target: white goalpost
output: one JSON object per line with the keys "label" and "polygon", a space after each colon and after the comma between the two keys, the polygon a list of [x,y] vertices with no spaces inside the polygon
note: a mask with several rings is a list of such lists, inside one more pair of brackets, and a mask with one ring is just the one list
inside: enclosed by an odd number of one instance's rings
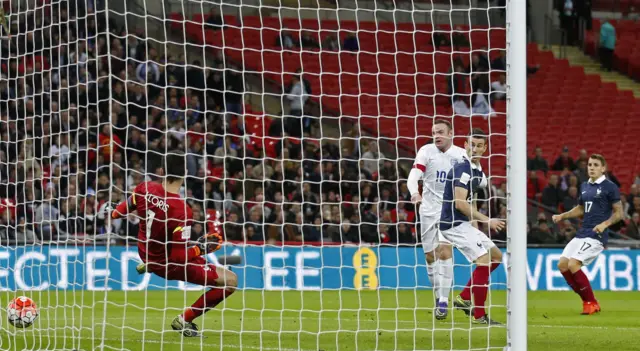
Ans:
{"label": "white goalpost", "polygon": [[[193,0],[23,0],[0,3],[6,15],[0,17],[0,332],[0,349],[7,350],[478,350],[527,350],[526,85],[526,0],[341,1]],[[454,248],[454,273],[447,319],[436,320],[433,289],[420,240],[420,215],[407,189],[407,178],[418,150],[432,139],[432,126],[438,119],[452,123],[455,145],[462,146],[474,127],[487,132],[489,148],[481,163],[490,185],[479,192],[478,209],[489,217],[507,219],[507,231],[491,232],[485,222],[478,225],[504,252],[503,264],[491,274],[486,311],[499,325],[479,325],[453,305],[475,268]],[[205,337],[190,339],[171,329],[171,321],[209,289],[138,271],[138,225],[147,219],[134,213],[113,221],[106,212],[111,204],[126,201],[138,183],[161,179],[163,157],[175,151],[186,154],[185,184],[181,192],[193,214],[190,241],[212,231],[215,218],[223,222],[225,246],[206,260],[230,269],[238,276],[238,290],[195,321]],[[6,306],[17,296],[27,296],[37,304],[39,316],[31,327],[20,329],[7,323]],[[231,256],[242,263],[219,262]],[[441,170],[437,179],[445,180],[448,170]]]}

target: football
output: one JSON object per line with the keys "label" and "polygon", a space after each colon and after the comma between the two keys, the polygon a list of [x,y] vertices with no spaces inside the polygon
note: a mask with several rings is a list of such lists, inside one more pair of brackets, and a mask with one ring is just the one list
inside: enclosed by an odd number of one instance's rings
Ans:
{"label": "football", "polygon": [[37,307],[35,303],[30,297],[21,296],[12,300],[7,309],[8,320],[10,324],[17,328],[26,328],[32,325],[38,316],[38,312]]}

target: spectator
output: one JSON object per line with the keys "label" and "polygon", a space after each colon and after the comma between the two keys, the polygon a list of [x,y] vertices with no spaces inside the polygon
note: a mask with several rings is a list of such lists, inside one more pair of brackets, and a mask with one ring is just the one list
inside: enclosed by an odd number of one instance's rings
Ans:
{"label": "spectator", "polygon": [[528,167],[527,167],[529,171],[542,171],[546,174],[549,168],[546,160],[542,155],[542,150],[540,147],[536,147],[535,150],[535,155],[534,157],[529,159],[528,162]]}
{"label": "spectator", "polygon": [[206,21],[207,29],[209,29],[218,30],[223,28],[223,19],[216,7],[212,7],[209,12],[207,16]]}
{"label": "spectator", "polygon": [[367,145],[367,150],[362,156],[362,161],[363,163],[362,168],[366,171],[371,174],[379,172],[379,167],[385,157],[383,153],[379,152],[377,142],[371,140]]}
{"label": "spectator", "polygon": [[631,203],[631,208],[629,209],[630,213],[629,211],[630,214],[640,211],[640,196],[634,196]]}
{"label": "spectator", "polygon": [[608,71],[612,71],[613,67],[613,60],[614,52],[616,44],[616,30],[609,20],[605,20],[602,24],[600,30],[599,51],[602,68]]}
{"label": "spectator", "polygon": [[320,46],[317,37],[318,33],[306,30],[302,32],[301,40],[300,41],[301,45],[301,49],[306,50],[311,50],[318,49]]}
{"label": "spectator", "polygon": [[556,209],[557,207],[564,198],[564,194],[559,185],[558,175],[554,174],[550,176],[548,184],[543,191],[542,198],[542,203],[546,206]]}
{"label": "spectator", "polygon": [[575,162],[576,164],[581,161],[584,161],[588,163],[589,157],[588,153],[587,153],[586,149],[582,149],[579,151],[579,155]]}
{"label": "spectator", "polygon": [[569,149],[566,145],[562,151],[561,155],[557,158],[552,167],[552,171],[553,170],[561,171],[567,169],[570,171],[574,171],[576,168],[576,166],[573,160],[569,155]]}
{"label": "spectator", "polygon": [[529,234],[529,238],[528,242],[532,244],[556,244],[558,240],[555,235],[551,230],[547,221],[545,220],[539,220],[536,226],[532,228]]}
{"label": "spectator", "polygon": [[300,117],[304,115],[304,108],[308,97],[307,87],[301,79],[301,76],[295,75],[292,79],[290,90],[286,92],[286,96],[289,101],[289,116],[285,117],[285,126],[288,133],[294,137],[302,137],[302,131],[301,124],[304,122],[295,117]]}
{"label": "spectator", "polygon": [[39,239],[46,242],[53,240],[55,240],[56,227],[58,223],[59,213],[57,206],[56,193],[53,187],[49,187],[45,192],[45,197],[40,205],[35,210],[35,215],[34,222],[38,223]]}
{"label": "spectator", "polygon": [[564,220],[562,223],[560,234],[559,234],[557,243],[560,244],[565,244],[575,237],[576,232],[576,228],[573,223],[569,220]]}
{"label": "spectator", "polygon": [[568,211],[572,209],[578,205],[579,204],[578,195],[578,189],[574,186],[573,186],[568,189],[567,195],[564,198],[562,203],[564,211]]}
{"label": "spectator", "polygon": [[623,210],[623,220],[627,220],[630,219],[630,215],[629,212],[630,208],[630,204],[628,203],[627,198],[625,194],[621,194],[621,195],[620,199]]}
{"label": "spectator", "polygon": [[356,52],[359,51],[359,44],[358,39],[356,35],[352,33],[349,33],[345,38],[343,44],[342,49],[348,51]]}
{"label": "spectator", "polygon": [[527,191],[527,197],[531,199],[535,198],[540,194],[541,194],[543,190],[544,184],[543,180],[539,178],[537,173],[535,172],[537,171],[531,171],[529,174],[528,180]]}
{"label": "spectator", "polygon": [[276,42],[275,45],[283,49],[291,50],[295,48],[300,46],[299,42],[289,31],[283,30],[280,35],[276,38]]}
{"label": "spectator", "polygon": [[491,100],[505,100],[506,98],[506,93],[507,87],[506,80],[506,76],[503,72],[499,76],[497,81],[492,82],[491,86],[492,88],[492,95]]}
{"label": "spectator", "polygon": [[626,231],[625,234],[632,239],[636,240],[640,240],[640,215],[638,212],[634,212],[626,227]]}
{"label": "spectator", "polygon": [[243,134],[244,132],[244,123],[243,116],[244,106],[243,108],[244,101],[243,97],[244,89],[244,84],[243,77],[238,74],[238,69],[235,67],[231,67],[227,72],[225,79],[226,90],[224,96],[226,104],[225,109],[227,116],[226,120],[229,125],[234,115],[237,119],[237,126]]}
{"label": "spectator", "polygon": [[448,93],[452,100],[452,104],[455,114],[470,115],[469,107],[467,103],[469,90],[468,84],[465,72],[464,64],[460,58],[455,58],[453,61],[453,66],[450,71],[451,77],[448,83]]}
{"label": "spectator", "polygon": [[335,35],[331,34],[333,35],[328,35],[322,43],[322,50],[325,51],[339,51],[340,47],[339,43]]}
{"label": "spectator", "polygon": [[583,161],[580,161],[574,173],[576,176],[580,184],[587,181],[589,177],[587,166],[587,162]]}

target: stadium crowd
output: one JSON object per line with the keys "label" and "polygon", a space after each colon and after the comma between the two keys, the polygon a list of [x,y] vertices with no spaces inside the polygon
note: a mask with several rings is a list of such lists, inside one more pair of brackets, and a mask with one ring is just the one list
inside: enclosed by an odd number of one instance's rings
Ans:
{"label": "stadium crowd", "polygon": [[[302,107],[289,98],[293,119],[276,119],[268,133],[280,139],[275,158],[264,158],[264,150],[247,142],[243,122],[243,76],[218,53],[215,63],[204,71],[199,61],[187,65],[183,58],[160,52],[144,39],[144,32],[129,34],[114,23],[108,24],[103,12],[89,7],[69,7],[60,2],[21,14],[11,24],[11,37],[1,42],[0,119],[0,240],[27,242],[86,238],[112,231],[126,238],[135,238],[140,218],[133,214],[106,227],[103,208],[113,201],[123,201],[137,184],[161,172],[163,153],[179,150],[186,152],[188,161],[185,194],[194,214],[193,239],[205,233],[211,215],[223,214],[226,240],[266,242],[284,241],[417,244],[415,208],[406,185],[407,171],[381,152],[375,139],[360,135],[356,126],[339,142],[320,139],[320,133],[305,120],[300,120]],[[584,180],[584,154],[575,163],[564,154],[550,169],[564,170],[560,177],[552,175],[546,187],[536,171],[547,172],[548,166],[538,149],[530,164],[529,194],[549,208],[575,205],[577,183]],[[542,211],[530,231],[531,243],[566,243],[570,238],[571,222],[555,233]],[[506,219],[505,184],[495,184],[479,201],[480,211],[498,213]],[[635,185],[626,204],[630,219],[626,234],[638,236],[640,195]],[[306,88],[302,77],[286,90],[287,97]],[[282,132],[294,130],[297,123],[306,139],[289,138]],[[495,241],[505,240],[505,232],[492,234]]]}

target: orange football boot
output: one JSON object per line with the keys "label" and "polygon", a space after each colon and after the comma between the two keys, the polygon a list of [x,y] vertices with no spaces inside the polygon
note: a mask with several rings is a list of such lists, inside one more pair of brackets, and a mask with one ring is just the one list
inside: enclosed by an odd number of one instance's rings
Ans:
{"label": "orange football boot", "polygon": [[601,311],[601,309],[597,301],[593,302],[584,302],[583,305],[583,310],[581,314],[584,315],[591,315],[597,313]]}

